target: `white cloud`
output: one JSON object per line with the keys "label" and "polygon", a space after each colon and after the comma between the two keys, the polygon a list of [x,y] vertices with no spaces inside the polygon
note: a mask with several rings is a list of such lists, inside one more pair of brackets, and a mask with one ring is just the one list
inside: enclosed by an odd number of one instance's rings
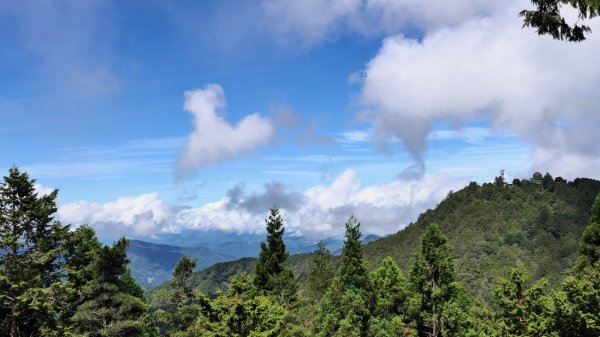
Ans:
{"label": "white cloud", "polygon": [[56,189],[48,187],[42,185],[38,183],[35,183],[34,186],[35,193],[36,193],[41,196],[45,196],[50,194],[51,193]]}
{"label": "white cloud", "polygon": [[251,151],[258,147],[267,143],[272,137],[274,128],[270,120],[261,116],[257,113],[245,116],[235,127],[231,125],[217,112],[227,106],[223,89],[218,84],[210,84],[201,89],[185,92],[185,100],[184,109],[192,114],[194,118],[194,130],[188,137],[178,163],[179,174],[188,172],[196,168],[214,163],[237,155],[242,153]]}
{"label": "white cloud", "polygon": [[[247,195],[240,191],[234,194],[230,193],[219,200],[196,207],[185,208],[168,205],[155,193],[132,197],[120,198],[113,202],[103,204],[83,201],[64,204],[59,207],[58,218],[64,222],[76,225],[88,223],[103,234],[122,235],[152,235],[164,232],[177,232],[188,229],[195,230],[218,230],[234,232],[262,232],[269,207],[274,204],[281,204],[288,232],[311,237],[323,237],[342,234],[344,230],[344,223],[351,214],[355,214],[362,222],[365,233],[387,234],[397,231],[416,219],[419,213],[433,207],[445,197],[450,189],[457,190],[467,183],[468,179],[458,179],[440,175],[426,175],[419,180],[401,181],[363,187],[354,170],[346,170],[329,185],[311,187],[300,194],[283,190],[283,185],[274,189],[274,185],[266,185],[264,193]],[[261,213],[253,205],[257,203],[267,205]],[[298,203],[290,206],[290,202],[279,202],[294,200]]]}
{"label": "white cloud", "polygon": [[[417,161],[422,161],[427,139],[433,122],[446,121],[463,125],[482,115],[486,116],[497,130],[516,134],[536,150],[534,168],[544,165],[542,153],[552,153],[566,159],[593,157],[600,154],[600,150],[596,145],[600,140],[600,135],[597,131],[600,124],[600,97],[596,94],[600,83],[600,65],[595,58],[600,50],[600,37],[593,35],[583,44],[569,44],[537,36],[532,30],[522,29],[520,20],[515,14],[519,6],[508,6],[505,10],[490,17],[472,19],[462,24],[426,34],[420,42],[397,35],[385,39],[379,52],[367,65],[368,76],[364,81],[360,99],[367,110],[361,116],[373,125],[374,135],[381,141],[400,140]],[[592,27],[600,28],[600,24],[594,20]],[[588,162],[597,166],[597,160]]]}
{"label": "white cloud", "polygon": [[159,197],[158,193],[152,193],[133,197],[126,197],[120,198],[115,201],[102,204],[93,202],[82,201],[69,203],[59,206],[57,213],[57,218],[66,223],[70,223],[75,225],[90,224],[100,232],[104,234],[123,235],[130,233],[140,235],[150,235],[158,232],[166,225],[168,220],[174,215],[174,208],[168,205]]}
{"label": "white cloud", "polygon": [[262,0],[262,6],[271,30],[279,39],[290,40],[309,46],[350,32],[368,35],[385,33],[389,34],[398,33],[400,29],[409,28],[423,30],[430,30],[449,25],[457,24],[467,19],[492,13],[498,9],[507,6],[506,1],[470,0],[441,1],[435,0],[275,0]]}

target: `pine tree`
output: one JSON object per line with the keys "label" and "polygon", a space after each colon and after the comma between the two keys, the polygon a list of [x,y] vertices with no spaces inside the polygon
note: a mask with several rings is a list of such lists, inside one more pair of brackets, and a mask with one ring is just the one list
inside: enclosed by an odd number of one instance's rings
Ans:
{"label": "pine tree", "polygon": [[367,336],[369,331],[369,323],[374,307],[373,287],[363,255],[363,250],[361,241],[360,224],[353,215],[346,223],[346,237],[342,251],[339,276],[335,278],[322,300],[321,311],[319,319],[320,323],[320,329],[319,336]]}
{"label": "pine tree", "polygon": [[335,272],[331,255],[324,242],[320,240],[317,244],[317,249],[313,252],[314,256],[309,266],[308,277],[306,283],[306,290],[307,296],[311,301],[313,303],[318,303],[329,287],[332,281],[335,276]]}
{"label": "pine tree", "polygon": [[375,304],[374,317],[371,323],[371,336],[403,336],[408,335],[411,329],[408,317],[408,283],[402,272],[391,257],[385,257],[378,268],[372,273],[373,287],[375,295]]}
{"label": "pine tree", "polygon": [[467,305],[465,296],[461,286],[456,279],[452,257],[452,248],[436,224],[432,224],[427,229],[422,238],[422,245],[421,252],[416,254],[411,270],[410,280],[415,296],[416,294],[417,311],[414,315],[418,336],[426,337],[454,336],[463,333],[468,323]]}
{"label": "pine tree", "polygon": [[65,267],[67,280],[70,285],[76,292],[79,297],[83,296],[82,292],[85,285],[92,280],[94,275],[93,264],[102,247],[96,236],[94,229],[87,225],[79,226],[75,231],[69,233],[65,246]]}
{"label": "pine tree", "polygon": [[41,196],[36,193],[34,187],[35,180],[29,178],[28,174],[20,172],[18,168],[12,167],[0,187],[0,250],[4,253],[0,254],[0,303],[3,308],[0,320],[0,333],[11,337],[24,336],[39,336],[45,331],[61,329],[59,320],[61,303],[64,296],[64,290],[60,282],[62,277],[61,259],[64,240],[68,232],[68,226],[63,226],[58,222],[53,220],[53,215],[56,211],[57,190]]}
{"label": "pine tree", "polygon": [[375,312],[379,317],[386,318],[390,318],[394,316],[401,316],[405,315],[407,311],[408,291],[408,283],[402,272],[391,257],[385,257],[378,269],[372,273],[373,285],[376,297],[376,308]]}
{"label": "pine tree", "polygon": [[543,294],[548,282],[543,279],[536,283],[527,290],[526,283],[528,278],[525,273],[517,269],[512,269],[507,278],[501,278],[498,282],[495,292],[496,303],[499,309],[498,314],[498,319],[499,323],[497,326],[502,336],[546,336],[551,335],[554,324],[552,318],[552,309],[551,300]]}
{"label": "pine tree", "polygon": [[267,237],[267,242],[261,243],[261,249],[258,261],[255,268],[254,284],[257,289],[265,294],[276,297],[280,303],[290,304],[296,301],[296,293],[297,285],[292,271],[285,264],[288,255],[283,239],[285,230],[282,218],[277,207],[271,208],[269,217],[266,221]]}
{"label": "pine tree", "polygon": [[205,336],[210,337],[251,336],[278,337],[284,335],[286,311],[285,307],[273,301],[273,297],[264,295],[254,286],[253,281],[247,274],[242,273],[235,276],[231,281],[225,294],[221,293],[217,298],[211,301],[204,297],[204,304],[202,312],[191,327],[186,331],[176,336],[181,337],[188,337]]}
{"label": "pine tree", "polygon": [[98,337],[127,336],[148,336],[154,333],[153,328],[147,321],[149,307],[139,296],[138,288],[130,286],[133,281],[128,273],[126,250],[128,242],[125,238],[121,238],[111,247],[103,246],[94,261],[93,266],[93,278],[84,287],[83,293],[86,300],[78,306],[73,318],[75,325],[75,336]]}
{"label": "pine tree", "polygon": [[586,268],[581,272],[575,276],[569,276],[562,282],[560,291],[556,292],[554,296],[555,314],[555,330],[560,337],[585,337],[600,336],[600,262],[596,262],[594,266]]}
{"label": "pine tree", "polygon": [[168,335],[173,336],[184,333],[189,330],[204,306],[207,300],[205,296],[195,291],[191,282],[191,278],[194,270],[197,264],[197,260],[189,257],[183,257],[178,262],[173,273],[173,279],[170,283],[169,289],[161,291],[156,295],[168,304],[169,308],[166,310],[160,310],[156,312],[158,320],[167,326]]}

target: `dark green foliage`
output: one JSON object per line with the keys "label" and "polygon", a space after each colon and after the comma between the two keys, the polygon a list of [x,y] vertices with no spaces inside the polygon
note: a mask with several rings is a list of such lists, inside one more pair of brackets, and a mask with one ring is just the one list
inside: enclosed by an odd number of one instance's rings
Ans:
{"label": "dark green foliage", "polygon": [[600,193],[596,198],[587,226],[582,236],[579,249],[579,257],[575,269],[575,275],[567,278],[561,285],[561,290],[554,295],[555,308],[555,330],[562,336],[574,337],[579,336],[600,336],[600,225]]}
{"label": "dark green foliage", "polygon": [[402,272],[391,257],[386,257],[378,268],[372,273],[373,287],[376,298],[376,304],[375,313],[378,317],[385,318],[391,318],[395,316],[402,316],[406,315],[408,308],[408,300],[409,294],[408,283]]}
{"label": "dark green foliage", "polygon": [[452,255],[452,248],[436,224],[432,224],[427,229],[421,240],[421,252],[416,254],[411,270],[410,279],[417,310],[414,314],[414,318],[418,335],[435,337],[444,336],[452,336],[463,334],[468,327],[467,303],[465,302],[462,288],[456,277]]}
{"label": "dark green foliage", "polygon": [[375,294],[375,308],[373,316],[370,323],[370,336],[405,336],[415,332],[414,328],[411,324],[409,314],[409,285],[402,272],[397,266],[391,257],[386,257],[381,264],[372,274],[373,286],[373,290]]}
{"label": "dark green foliage", "polygon": [[335,271],[332,257],[329,251],[326,247],[324,241],[318,241],[317,248],[313,254],[313,259],[310,264],[308,272],[308,276],[305,289],[307,298],[314,303],[319,302],[329,287],[335,275]]}
{"label": "dark green foliage", "polygon": [[584,231],[579,246],[579,257],[577,262],[576,269],[580,271],[587,267],[590,267],[600,260],[600,193],[596,198],[595,203],[594,203],[588,225]]}
{"label": "dark green foliage", "polygon": [[96,257],[102,246],[96,237],[95,232],[91,227],[84,225],[69,234],[65,247],[65,269],[67,273],[67,279],[71,287],[76,290],[77,295],[81,297],[81,292],[84,285],[91,281],[94,275],[93,264]]}
{"label": "dark green foliage", "polygon": [[270,214],[268,219],[266,219],[267,238],[267,242],[261,243],[261,251],[255,268],[254,283],[257,289],[266,294],[274,296],[282,303],[293,303],[296,299],[296,290],[297,286],[293,273],[289,268],[284,265],[288,255],[283,238],[285,230],[283,226],[283,220],[276,207],[270,209]]}
{"label": "dark green foliage", "polygon": [[561,285],[561,290],[554,295],[555,311],[555,329],[561,337],[585,337],[600,336],[600,263],[596,262],[594,266],[590,266],[579,272],[576,277],[568,277]]}
{"label": "dark green foliage", "polygon": [[40,196],[34,190],[35,180],[30,179],[27,173],[20,172],[18,168],[12,167],[0,187],[0,249],[2,253],[0,257],[0,334],[13,337],[22,336],[37,336],[63,329],[62,324],[59,320],[66,292],[60,281],[62,277],[62,251],[68,228],[53,220],[56,206],[57,189],[48,195]]}
{"label": "dark green foliage", "polygon": [[[523,17],[525,27],[533,27],[539,35],[549,35],[555,39],[573,42],[577,42],[585,40],[587,34],[591,32],[591,28],[585,23],[585,20],[593,18],[600,14],[600,3],[596,0],[533,0],[530,2],[535,6],[535,10],[524,10],[520,12],[520,16]],[[569,6],[577,10],[578,14],[578,18],[577,22],[571,25],[568,23],[562,13],[563,6]]]}
{"label": "dark green foliage", "polygon": [[156,294],[169,306],[166,310],[160,310],[156,312],[157,319],[165,325],[165,329],[170,336],[175,336],[186,333],[190,328],[202,310],[208,304],[208,299],[200,293],[195,291],[191,284],[191,278],[193,270],[196,266],[196,260],[188,257],[183,257],[177,264],[173,273],[174,278],[170,283],[172,287],[160,291]]}
{"label": "dark green foliage", "polygon": [[544,280],[541,280],[528,289],[526,287],[527,277],[525,273],[517,269],[512,269],[507,278],[502,278],[498,281],[498,285],[495,290],[495,297],[499,309],[497,313],[498,317],[498,328],[502,336],[545,336],[551,334],[553,328],[551,299],[543,294],[548,283]]}
{"label": "dark green foliage", "polygon": [[232,279],[226,294],[220,294],[213,302],[207,301],[202,314],[198,316],[193,325],[186,331],[176,335],[180,337],[188,337],[205,336],[209,337],[252,336],[271,337],[282,336],[284,329],[284,319],[286,315],[286,308],[272,301],[270,297],[261,295],[261,291],[255,288],[251,278],[246,274],[240,274]]}
{"label": "dark green foliage", "polygon": [[555,183],[552,177],[549,173],[546,173],[543,178],[542,181],[542,186],[543,188],[548,190],[551,192],[553,192],[555,187]]}
{"label": "dark green foliage", "polygon": [[504,186],[505,184],[505,179],[503,175],[499,175],[501,176],[496,176],[494,179],[494,185],[500,187]]}
{"label": "dark green foliage", "polygon": [[322,300],[321,307],[319,336],[367,336],[369,328],[369,321],[374,310],[375,300],[372,283],[369,275],[367,266],[363,256],[363,250],[361,241],[360,224],[353,215],[346,223],[346,239],[343,246],[340,264],[340,271]]}
{"label": "dark green foliage", "polygon": [[100,249],[93,263],[93,277],[83,288],[84,302],[78,306],[72,319],[75,325],[74,336],[98,337],[121,336],[148,336],[154,333],[152,326],[148,326],[147,319],[149,306],[139,297],[141,288],[134,286],[135,282],[129,273],[127,266],[128,261],[126,254],[127,240],[122,238],[111,247],[105,246]]}

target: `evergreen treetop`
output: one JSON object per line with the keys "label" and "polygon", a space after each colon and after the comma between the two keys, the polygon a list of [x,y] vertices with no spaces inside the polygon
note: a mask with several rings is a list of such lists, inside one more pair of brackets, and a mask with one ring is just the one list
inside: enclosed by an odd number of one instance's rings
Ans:
{"label": "evergreen treetop", "polygon": [[368,269],[363,254],[363,249],[361,239],[360,224],[354,215],[351,215],[345,225],[346,231],[344,244],[342,250],[340,265],[340,282],[347,287],[353,287],[357,289],[370,289],[370,283]]}
{"label": "evergreen treetop", "polygon": [[282,218],[277,207],[270,208],[270,216],[266,219],[267,241],[261,243],[261,248],[258,261],[256,267],[254,282],[257,288],[265,291],[269,291],[273,290],[272,276],[281,274],[284,269],[284,263],[288,256],[283,238],[285,230]]}
{"label": "evergreen treetop", "polygon": [[297,284],[292,271],[284,265],[288,255],[283,238],[285,230],[282,218],[277,207],[270,208],[270,215],[266,220],[267,238],[266,242],[261,243],[261,248],[258,260],[255,267],[254,284],[256,288],[264,294],[275,296],[280,304],[290,304],[296,301]]}
{"label": "evergreen treetop", "polygon": [[60,282],[63,277],[63,262],[61,258],[64,244],[68,231],[68,226],[63,226],[52,218],[56,210],[57,189],[46,195],[39,195],[34,188],[35,180],[29,178],[28,174],[13,166],[0,186],[0,259],[0,302],[8,314],[0,316],[0,333],[12,337],[27,335],[36,336],[49,329],[55,329],[60,323],[57,319],[63,303],[61,299],[65,292]]}

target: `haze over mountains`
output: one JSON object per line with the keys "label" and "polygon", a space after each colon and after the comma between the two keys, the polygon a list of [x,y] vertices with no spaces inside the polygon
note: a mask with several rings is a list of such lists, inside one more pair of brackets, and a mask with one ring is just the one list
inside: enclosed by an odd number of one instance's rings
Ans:
{"label": "haze over mountains", "polygon": [[[172,272],[177,262],[184,256],[198,259],[197,269],[198,271],[220,262],[231,261],[246,257],[257,257],[260,250],[260,245],[265,239],[265,234],[243,234],[213,231],[202,232],[194,231],[188,231],[177,234],[168,234],[158,237],[152,242],[140,240],[131,240],[127,251],[133,276],[144,287],[156,286],[172,277]],[[284,238],[290,254],[306,253],[313,251],[316,246],[316,240],[289,235]],[[338,254],[343,244],[343,237],[331,237],[324,240],[329,250]],[[377,235],[371,234],[364,237],[363,242],[368,242],[378,239]]]}

